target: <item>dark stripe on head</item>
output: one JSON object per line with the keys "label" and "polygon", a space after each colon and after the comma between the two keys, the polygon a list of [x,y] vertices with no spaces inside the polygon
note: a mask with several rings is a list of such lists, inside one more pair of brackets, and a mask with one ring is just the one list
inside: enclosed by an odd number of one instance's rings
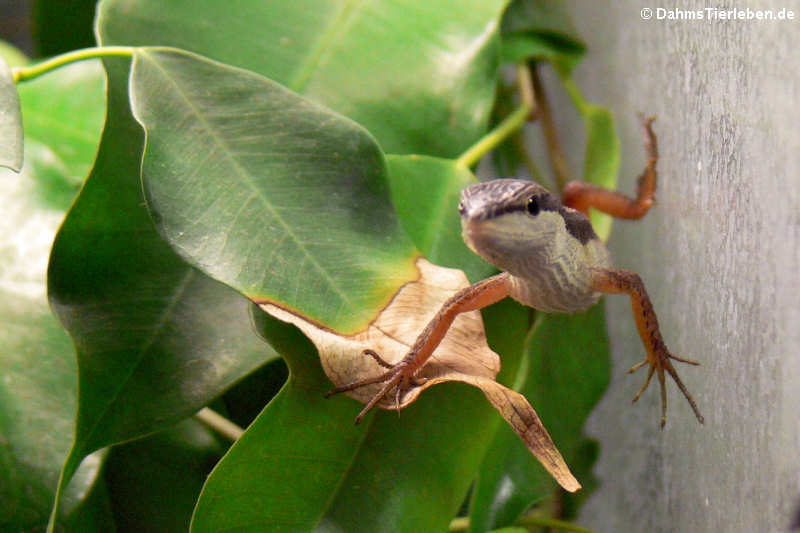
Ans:
{"label": "dark stripe on head", "polygon": [[582,213],[570,208],[564,207],[558,197],[533,181],[514,179],[497,179],[472,185],[462,191],[461,201],[466,210],[483,219],[490,219],[513,212],[526,212],[528,208],[528,202],[530,198],[535,196],[540,210],[556,212],[563,218],[568,232],[582,244],[586,244],[590,240],[597,237],[587,217]]}

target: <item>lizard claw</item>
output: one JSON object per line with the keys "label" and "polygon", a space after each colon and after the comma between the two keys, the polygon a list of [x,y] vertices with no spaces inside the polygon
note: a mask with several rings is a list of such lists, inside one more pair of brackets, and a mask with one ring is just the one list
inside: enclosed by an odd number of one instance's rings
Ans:
{"label": "lizard claw", "polygon": [[395,398],[395,409],[399,411],[401,407],[401,400],[406,391],[412,387],[424,383],[424,379],[417,379],[412,375],[416,372],[405,359],[393,365],[385,361],[374,350],[366,349],[362,353],[371,357],[381,366],[389,370],[375,377],[358,381],[334,388],[325,394],[325,399],[339,393],[354,390],[364,386],[379,383],[383,385],[378,391],[367,403],[355,419],[355,423],[359,424],[366,414],[382,400],[392,389],[396,389]]}
{"label": "lizard claw", "polygon": [[703,424],[704,418],[694,400],[681,380],[677,372],[671,363],[670,359],[693,365],[699,365],[699,362],[679,357],[670,353],[664,344],[660,343],[653,350],[649,350],[646,359],[630,368],[627,373],[633,373],[645,365],[649,365],[648,372],[644,383],[634,397],[633,402],[637,401],[642,394],[648,387],[653,375],[657,374],[660,387],[662,411],[661,422],[661,428],[665,427],[666,419],[667,399],[665,381],[665,371],[670,375],[677,385],[690,405],[698,421]]}

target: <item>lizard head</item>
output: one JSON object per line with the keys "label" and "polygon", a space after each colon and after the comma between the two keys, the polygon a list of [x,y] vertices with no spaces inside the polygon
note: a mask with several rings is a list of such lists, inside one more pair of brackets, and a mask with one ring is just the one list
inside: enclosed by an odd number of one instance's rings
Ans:
{"label": "lizard head", "polygon": [[562,205],[558,197],[533,181],[516,179],[498,179],[468,186],[462,191],[459,206],[464,242],[476,253],[500,269],[515,273],[520,262],[541,254],[545,248],[560,239],[574,239],[582,244],[596,237],[587,218],[581,213]]}

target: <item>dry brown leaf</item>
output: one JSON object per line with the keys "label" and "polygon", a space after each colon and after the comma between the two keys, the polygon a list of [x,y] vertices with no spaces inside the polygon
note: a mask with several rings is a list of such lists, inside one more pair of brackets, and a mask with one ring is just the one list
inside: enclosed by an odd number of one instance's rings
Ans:
{"label": "dry brown leaf", "polygon": [[[324,328],[273,304],[260,304],[261,308],[276,318],[293,324],[309,337],[318,350],[325,373],[337,387],[382,374],[386,371],[371,357],[363,353],[365,349],[375,350],[385,361],[395,364],[403,358],[420,333],[446,300],[470,284],[462,271],[440,267],[420,258],[416,263],[421,275],[418,280],[405,284],[367,329],[354,335],[342,335]],[[523,440],[531,451],[556,480],[568,491],[577,491],[581,486],[573,476],[532,407],[524,396],[496,382],[495,377],[500,369],[500,358],[487,345],[480,311],[473,311],[459,315],[426,365],[421,368],[417,376],[426,379],[404,393],[400,403],[401,409],[415,401],[421,392],[430,386],[447,381],[459,381],[478,387]],[[365,403],[380,389],[381,384],[372,384],[347,392],[348,396]],[[396,409],[394,394],[389,394],[377,405],[385,409]]]}

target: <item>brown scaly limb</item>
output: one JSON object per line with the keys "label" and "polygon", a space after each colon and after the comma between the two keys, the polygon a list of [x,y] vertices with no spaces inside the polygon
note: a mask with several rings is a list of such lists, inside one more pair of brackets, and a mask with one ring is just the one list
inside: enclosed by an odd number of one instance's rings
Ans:
{"label": "brown scaly limb", "polygon": [[335,388],[327,393],[326,397],[376,383],[384,383],[383,387],[377,392],[356,417],[356,425],[384,397],[395,388],[395,400],[398,411],[402,394],[411,387],[419,384],[416,374],[428,360],[445,335],[457,315],[461,313],[482,308],[493,304],[509,295],[508,282],[509,274],[503,273],[474,284],[457,293],[445,302],[417,339],[415,343],[408,353],[398,364],[391,365],[372,350],[364,350],[364,354],[373,358],[380,365],[389,370],[381,375]]}
{"label": "brown scaly limb", "polygon": [[428,360],[459,313],[483,308],[509,296],[526,305],[547,312],[579,312],[589,308],[605,293],[624,293],[629,295],[636,324],[646,352],[645,360],[633,367],[630,372],[649,364],[649,372],[644,384],[635,397],[635,402],[648,386],[653,375],[657,373],[661,389],[661,427],[666,423],[666,405],[665,371],[676,382],[701,424],[704,420],[694,400],[680,379],[670,360],[699,364],[672,354],[664,343],[653,307],[640,277],[635,273],[611,268],[610,253],[594,232],[585,213],[591,207],[622,218],[640,218],[653,206],[656,181],[657,146],[651,119],[641,118],[648,164],[639,179],[636,199],[591,185],[574,182],[567,187],[565,203],[539,185],[527,180],[499,179],[470,186],[462,191],[459,208],[464,240],[472,250],[504,272],[466,288],[447,301],[418,337],[408,354],[396,365],[390,365],[371,349],[364,352],[388,370],[381,375],[333,389],[328,395],[351,390],[368,384],[383,383],[381,389],[366,405],[357,418],[357,422],[385,396],[395,389],[395,404],[398,409],[403,393],[419,383],[417,373]]}
{"label": "brown scaly limb", "polygon": [[705,421],[697,405],[671,364],[670,359],[698,366],[698,362],[680,357],[669,352],[662,338],[655,312],[640,276],[632,271],[620,270],[594,269],[593,274],[593,286],[596,291],[604,293],[624,293],[629,295],[636,326],[646,351],[645,359],[628,370],[630,374],[645,365],[649,365],[648,373],[645,382],[633,398],[633,402],[637,401],[641,395],[647,388],[654,373],[656,373],[659,381],[662,407],[661,428],[665,426],[667,403],[665,380],[665,371],[671,376],[690,405],[701,425]]}
{"label": "brown scaly limb", "polygon": [[588,183],[573,181],[567,184],[562,193],[562,200],[564,204],[588,215],[588,209],[592,207],[615,217],[625,219],[640,219],[647,213],[654,203],[654,197],[657,179],[656,166],[658,155],[656,138],[652,128],[653,116],[646,118],[640,113],[639,118],[643,133],[647,160],[645,169],[638,178],[636,198],[630,198],[617,191],[613,191]]}

